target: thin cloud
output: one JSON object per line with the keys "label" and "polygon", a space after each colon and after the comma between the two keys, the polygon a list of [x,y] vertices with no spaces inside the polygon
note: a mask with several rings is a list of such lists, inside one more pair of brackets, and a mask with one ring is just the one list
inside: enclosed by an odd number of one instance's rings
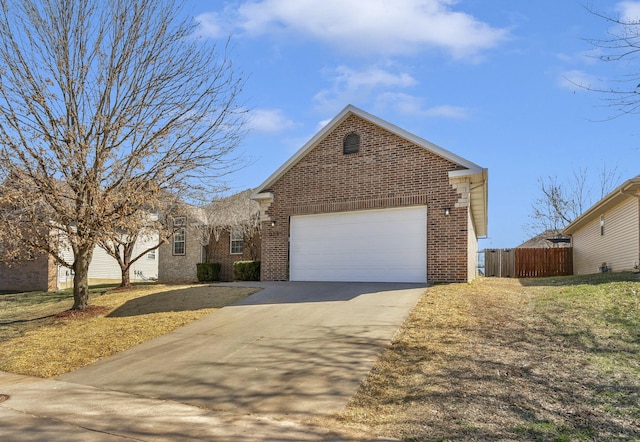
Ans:
{"label": "thin cloud", "polygon": [[465,119],[469,118],[469,112],[466,108],[447,104],[435,106],[426,106],[423,98],[417,97],[404,93],[384,93],[377,97],[376,104],[377,108],[393,109],[400,114],[415,117],[438,117],[454,119]]}
{"label": "thin cloud", "polygon": [[597,63],[600,59],[602,52],[602,48],[594,48],[588,51],[584,51],[571,54],[565,53],[560,53],[556,54],[556,58],[560,61],[567,64],[571,65],[575,65],[579,64],[584,65],[592,65]]}
{"label": "thin cloud", "polygon": [[228,34],[228,27],[224,25],[218,13],[214,12],[208,12],[196,16],[195,19],[199,26],[197,33],[202,36],[212,38],[220,38]]}
{"label": "thin cloud", "polygon": [[574,91],[581,89],[598,89],[601,85],[601,80],[594,76],[580,70],[570,70],[562,73],[558,78],[558,85],[563,88]]}
{"label": "thin cloud", "polygon": [[278,133],[292,128],[296,125],[293,121],[287,118],[282,110],[278,109],[254,109],[249,113],[248,123],[249,129],[257,132],[266,133]]}
{"label": "thin cloud", "polygon": [[630,23],[638,23],[640,20],[640,2],[636,1],[624,1],[616,4],[616,9],[620,14],[620,18],[623,22]]}
{"label": "thin cloud", "polygon": [[325,74],[329,77],[331,86],[317,93],[314,97],[314,101],[319,109],[328,112],[335,112],[344,107],[345,103],[359,103],[368,101],[382,90],[407,88],[418,84],[417,80],[411,75],[405,72],[395,72],[375,66],[364,68],[359,70],[350,68],[346,66],[340,66],[332,70],[328,70]]}
{"label": "thin cloud", "polygon": [[508,30],[494,27],[466,13],[454,9],[455,0],[395,0],[392,4],[387,0],[350,1],[344,0],[263,0],[242,2],[236,9],[225,9],[224,17],[214,14],[202,14],[199,18],[202,28],[217,31],[223,28],[222,21],[231,23],[233,30],[250,36],[277,35],[290,36],[294,35],[319,41],[345,52],[367,55],[372,54],[392,56],[414,54],[425,50],[442,49],[456,59],[475,59],[482,51],[495,47],[508,37]]}
{"label": "thin cloud", "polygon": [[380,87],[409,87],[418,84],[414,77],[407,73],[396,73],[377,67],[371,67],[361,70],[355,70],[345,66],[340,66],[335,69],[336,75],[336,81],[342,83],[349,89]]}

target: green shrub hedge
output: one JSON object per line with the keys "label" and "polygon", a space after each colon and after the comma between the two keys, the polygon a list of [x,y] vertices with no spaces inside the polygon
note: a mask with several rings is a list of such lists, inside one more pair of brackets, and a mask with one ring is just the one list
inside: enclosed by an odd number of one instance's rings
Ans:
{"label": "green shrub hedge", "polygon": [[260,261],[238,261],[233,264],[234,274],[234,279],[240,281],[260,281]]}
{"label": "green shrub hedge", "polygon": [[220,277],[221,263],[196,263],[197,271],[197,275],[198,281],[202,282],[215,281],[219,281]]}

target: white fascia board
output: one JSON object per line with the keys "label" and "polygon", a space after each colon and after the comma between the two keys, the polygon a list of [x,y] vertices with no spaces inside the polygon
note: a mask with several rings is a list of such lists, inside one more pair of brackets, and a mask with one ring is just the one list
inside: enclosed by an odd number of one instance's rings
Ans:
{"label": "white fascia board", "polygon": [[259,202],[263,201],[268,202],[273,200],[275,195],[271,192],[253,192],[250,197],[251,199]]}
{"label": "white fascia board", "polygon": [[258,187],[256,189],[252,197],[267,189],[271,186],[285,173],[321,141],[329,133],[338,125],[351,114],[356,115],[375,124],[384,129],[431,152],[463,167],[465,170],[455,171],[466,175],[471,174],[483,173],[484,169],[476,164],[461,157],[428,141],[360,109],[352,105],[348,105],[317,133],[310,140]]}
{"label": "white fascia board", "polygon": [[470,184],[470,208],[476,232],[479,237],[487,236],[488,232],[488,170],[481,168],[479,172],[472,170],[457,170],[449,172],[449,178],[460,177],[464,177],[468,179]]}

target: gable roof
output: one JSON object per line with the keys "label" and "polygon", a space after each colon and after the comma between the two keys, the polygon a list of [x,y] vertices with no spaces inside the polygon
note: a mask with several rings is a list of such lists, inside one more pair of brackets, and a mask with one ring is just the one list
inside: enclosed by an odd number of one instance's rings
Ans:
{"label": "gable roof", "polygon": [[262,192],[268,192],[269,188],[338,126],[350,116],[355,115],[422,148],[458,165],[460,169],[449,172],[449,177],[478,176],[471,183],[471,211],[478,236],[487,236],[487,170],[472,162],[428,141],[358,108],[352,105],[348,105],[319,131],[288,160],[260,185],[255,190],[251,196],[252,199],[261,200],[270,198]]}
{"label": "gable roof", "polygon": [[524,242],[515,248],[541,248],[564,247],[570,247],[571,245],[567,238],[563,237],[562,233],[555,229],[548,229]]}
{"label": "gable roof", "polygon": [[638,175],[626,181],[621,185],[599,201],[563,229],[563,234],[572,234],[585,224],[600,216],[602,212],[606,211],[630,197],[640,197],[640,175]]}
{"label": "gable roof", "polygon": [[291,168],[339,125],[351,115],[355,115],[374,124],[431,152],[459,165],[464,169],[478,173],[482,173],[482,168],[476,164],[469,161],[419,137],[390,123],[364,111],[352,105],[348,105],[329,122],[286,162],[278,169],[264,182],[256,188],[254,195],[266,190]]}

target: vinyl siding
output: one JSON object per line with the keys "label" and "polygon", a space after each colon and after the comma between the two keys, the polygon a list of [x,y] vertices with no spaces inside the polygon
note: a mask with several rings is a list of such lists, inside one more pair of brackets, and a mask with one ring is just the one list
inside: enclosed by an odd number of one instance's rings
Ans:
{"label": "vinyl siding", "polygon": [[[120,267],[115,259],[98,246],[94,251],[93,258],[89,268],[89,274],[88,276],[90,280],[115,280],[120,281],[121,277],[121,272]],[[132,282],[140,281],[144,278],[152,278],[157,279],[158,275],[158,252],[156,251],[155,259],[149,259],[146,254],[136,261],[130,268],[130,278]],[[156,234],[151,237],[138,240],[134,248],[133,258],[134,258],[142,252],[158,242],[158,235]],[[142,277],[136,276],[136,272],[142,272]]]}
{"label": "vinyl siding", "polygon": [[[639,206],[638,199],[631,196],[621,203],[608,210],[598,214],[594,219],[573,233],[574,274],[586,274],[597,273],[604,262],[614,271],[632,270],[640,258],[639,254],[640,248]],[[604,215],[605,225],[605,233],[601,237],[600,226],[600,215]]]}
{"label": "vinyl siding", "polygon": [[[118,283],[121,279],[121,270],[116,260],[109,255],[101,248],[96,246],[93,255],[88,274],[89,282],[100,280],[111,280]],[[155,259],[149,259],[146,254],[133,264],[130,269],[130,278],[132,282],[141,281],[143,278],[136,276],[136,271],[141,271],[144,278],[158,278],[158,273],[159,251],[156,251]],[[154,234],[149,237],[138,241],[134,248],[134,258],[153,244],[157,244],[158,238],[158,234]],[[73,279],[70,269],[60,266],[58,272],[58,281],[66,288]],[[69,263],[73,260],[73,251],[69,248],[62,253],[62,254]]]}

